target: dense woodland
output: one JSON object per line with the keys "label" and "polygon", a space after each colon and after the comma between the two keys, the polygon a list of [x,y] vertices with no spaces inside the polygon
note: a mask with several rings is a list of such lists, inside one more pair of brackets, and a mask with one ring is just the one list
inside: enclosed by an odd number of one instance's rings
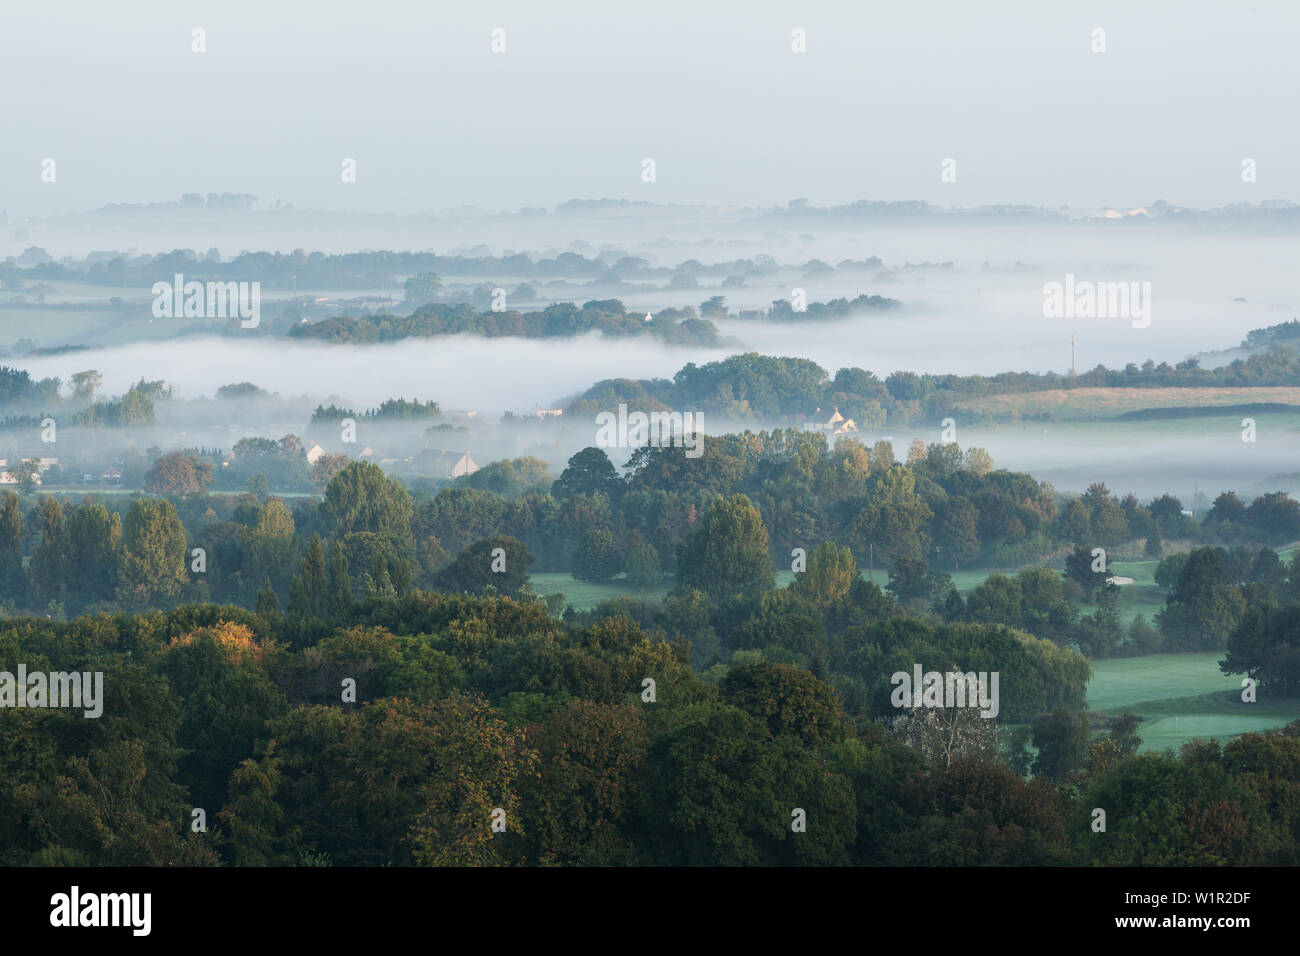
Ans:
{"label": "dense woodland", "polygon": [[[918,659],[1003,669],[1007,718],[1032,722],[1000,748],[992,725],[969,711],[923,711],[896,719],[872,697],[850,707],[815,672],[741,652],[725,670],[693,671],[681,636],[616,613],[560,622],[537,600],[410,593],[301,609],[288,615],[211,605],[140,614],[103,614],[62,624],[33,617],[0,623],[0,659],[38,669],[104,671],[106,700],[99,720],[66,710],[0,709],[0,856],[5,864],[370,865],[503,864],[1082,865],[1291,864],[1300,863],[1300,722],[1279,733],[1187,745],[1179,755],[1138,753],[1139,726],[1125,717],[1094,726],[1077,708],[1082,659],[1055,662],[1045,644],[997,625],[936,626],[885,610],[878,592],[856,582],[845,595],[828,575],[801,593],[768,597],[827,622],[828,636],[875,678]],[[1098,806],[1108,813],[1105,834],[1089,827]],[[791,830],[800,810],[807,829]]]}
{"label": "dense woodland", "polygon": [[[0,709],[4,863],[367,865],[463,863],[715,864],[1284,864],[1300,862],[1300,726],[1167,754],[1137,753],[1142,727],[1133,717],[1091,718],[1085,708],[1090,655],[1170,649],[1225,649],[1223,670],[1255,677],[1270,694],[1299,690],[1300,567],[1283,565],[1268,547],[1297,509],[1285,496],[1220,497],[1206,522],[1188,522],[1177,500],[1117,501],[1098,485],[1065,506],[1029,476],[998,472],[980,451],[933,445],[896,464],[891,451],[792,431],[713,438],[701,459],[645,447],[622,477],[599,448],[581,451],[557,479],[529,459],[496,463],[435,495],[417,495],[366,462],[343,466],[319,497],[289,505],[269,494],[140,496],[117,513],[100,500],[65,506],[48,496],[0,505],[0,585],[12,616],[0,621],[0,659],[5,669],[103,671],[106,701],[99,720],[64,710]],[[1159,566],[1170,599],[1155,628],[1125,635],[1114,626],[1112,588],[1090,565],[1092,544],[1160,534],[1253,542],[1176,552]],[[895,708],[888,675],[914,667],[1000,673],[1000,713]],[[619,599],[582,613],[536,595],[527,577],[536,567],[564,567],[595,581],[620,573],[672,589],[660,602]],[[1028,566],[1013,576],[994,575],[963,600],[938,566],[1006,554],[1025,543],[1062,548],[1063,567]],[[886,589],[863,579],[859,559],[864,543],[890,572]],[[793,584],[777,588],[773,574],[795,547],[807,553]],[[1094,807],[1108,813],[1105,835],[1089,827]]]}

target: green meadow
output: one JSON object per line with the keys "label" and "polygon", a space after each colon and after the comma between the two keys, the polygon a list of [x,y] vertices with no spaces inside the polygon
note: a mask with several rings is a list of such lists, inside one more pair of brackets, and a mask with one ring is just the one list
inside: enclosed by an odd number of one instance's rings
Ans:
{"label": "green meadow", "polygon": [[[1265,693],[1254,703],[1241,702],[1241,676],[1226,676],[1217,668],[1223,652],[1216,652],[1093,660],[1094,676],[1088,688],[1088,704],[1093,713],[1117,714],[1129,709],[1143,719],[1140,728],[1144,750],[1175,749],[1195,738],[1227,739],[1240,734],[1276,728],[1300,718],[1300,699],[1269,701]],[[1154,574],[1159,561],[1114,562],[1109,568],[1115,576],[1133,578],[1133,583],[1121,585],[1119,610],[1126,625],[1141,613],[1153,627],[1155,615],[1165,607],[1165,594],[1155,585]],[[954,583],[964,594],[981,582],[988,572],[974,571],[953,574]],[[1288,562],[1296,545],[1278,551],[1283,560]]]}
{"label": "green meadow", "polygon": [[1254,704],[1241,701],[1241,677],[1223,675],[1218,668],[1221,652],[1161,655],[1093,661],[1093,678],[1087,690],[1090,710],[1113,716],[1128,710],[1143,718],[1139,728],[1144,750],[1176,749],[1194,738],[1226,739],[1244,733],[1273,729],[1300,718],[1300,699],[1269,700],[1265,691]]}
{"label": "green meadow", "polygon": [[580,581],[565,573],[535,573],[528,576],[535,591],[544,596],[562,592],[568,605],[579,611],[592,609],[600,602],[622,597],[653,603],[661,601],[671,588],[671,581],[666,577],[662,586],[640,590],[635,588],[621,575],[609,583],[595,583]]}
{"label": "green meadow", "polygon": [[56,309],[19,305],[0,308],[0,347],[10,348],[18,341],[24,339],[34,341],[38,347],[54,347],[70,345],[116,345],[141,336],[139,329],[147,328],[147,318],[130,317],[97,303],[75,308]]}
{"label": "green meadow", "polygon": [[[568,573],[536,573],[529,575],[529,579],[536,591],[543,596],[560,593],[565,596],[566,604],[579,611],[592,609],[600,602],[622,597],[643,601],[650,604],[660,602],[673,588],[673,579],[665,577],[661,585],[642,590],[635,587],[622,575],[607,583],[593,583],[576,580]],[[794,574],[789,571],[778,571],[775,576],[777,587],[783,587],[793,582]],[[877,583],[884,584],[888,577],[877,573]]]}

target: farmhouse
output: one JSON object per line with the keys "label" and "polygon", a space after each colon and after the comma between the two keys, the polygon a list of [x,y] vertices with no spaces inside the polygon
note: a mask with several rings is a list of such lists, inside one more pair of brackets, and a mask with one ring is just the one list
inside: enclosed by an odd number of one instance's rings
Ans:
{"label": "farmhouse", "polygon": [[467,452],[458,452],[425,447],[414,459],[415,468],[419,473],[444,478],[453,478],[472,474],[480,469]]}
{"label": "farmhouse", "polygon": [[[856,433],[858,429],[854,420],[844,417],[836,406],[832,415],[824,422],[816,419],[804,423],[804,429],[808,431],[824,431],[836,435],[842,435]],[[820,408],[816,410],[819,416],[823,414]]]}

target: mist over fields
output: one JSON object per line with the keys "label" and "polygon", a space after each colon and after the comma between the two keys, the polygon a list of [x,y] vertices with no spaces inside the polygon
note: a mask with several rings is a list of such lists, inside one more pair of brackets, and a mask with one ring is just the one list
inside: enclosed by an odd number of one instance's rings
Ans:
{"label": "mist over fields", "polygon": [[[720,347],[670,346],[648,337],[615,339],[592,333],[580,337],[530,340],[459,335],[407,339],[393,344],[337,346],[276,336],[169,338],[177,320],[152,319],[120,346],[92,348],[111,337],[102,330],[61,334],[57,316],[35,329],[22,311],[0,311],[0,346],[28,337],[43,346],[87,344],[91,350],[7,359],[38,379],[96,368],[103,374],[103,393],[120,394],[141,378],[167,380],[180,400],[210,397],[223,385],[246,380],[304,409],[336,399],[361,410],[396,396],[438,401],[443,409],[474,410],[482,421],[560,405],[601,379],[671,378],[687,362],[702,364],[744,351],[812,359],[833,375],[842,367],[862,367],[883,377],[895,371],[992,375],[1003,371],[1068,372],[1074,335],[1078,370],[1155,360],[1172,364],[1197,354],[1206,368],[1228,361],[1247,331],[1290,320],[1300,312],[1292,265],[1300,256],[1300,235],[1195,229],[1143,219],[1018,224],[923,226],[763,230],[764,216],[674,212],[661,218],[628,215],[523,223],[512,245],[498,245],[504,225],[497,217],[468,216],[455,221],[459,251],[476,256],[526,250],[536,257],[562,250],[643,256],[653,265],[675,266],[690,257],[706,264],[769,254],[781,271],[728,289],[706,279],[695,288],[622,291],[593,283],[540,290],[544,302],[618,296],[633,311],[696,306],[711,295],[725,295],[728,310],[761,309],[803,287],[810,302],[868,294],[898,299],[901,309],[831,321],[773,322],[714,317],[723,343]],[[1095,479],[1142,494],[1246,489],[1296,469],[1290,458],[1295,426],[1284,414],[1262,429],[1256,444],[1242,448],[1237,418],[1219,416],[1214,427],[1166,427],[1150,422],[1078,426],[1032,423],[960,429],[958,442],[986,446],[1000,467],[1028,471],[1064,490],[1081,490]],[[1091,280],[1151,282],[1151,324],[1142,329],[1126,318],[1046,318],[1042,285],[1069,274]],[[589,442],[588,429],[571,420],[543,457],[560,461]],[[937,441],[939,427],[898,427],[888,424],[864,438],[891,437],[900,456],[913,436]],[[866,260],[875,256],[882,265],[854,272],[803,268],[810,261]],[[110,292],[57,283],[50,300],[74,302]],[[58,258],[82,247],[74,237],[53,235],[45,251]],[[304,236],[257,236],[258,248],[289,248]],[[286,293],[264,292],[263,315],[274,315],[289,302]],[[262,433],[257,417],[235,414],[228,427]],[[345,240],[326,231],[308,249],[341,249]],[[690,240],[646,239],[658,227],[682,229]],[[559,244],[559,231],[581,228],[590,239]],[[143,299],[148,290],[124,289],[117,294]],[[716,433],[725,424],[705,418],[704,429]],[[482,276],[512,287],[512,276]]]}
{"label": "mist over fields", "polygon": [[[638,311],[697,305],[710,295],[725,294],[728,309],[763,309],[801,287],[810,302],[870,293],[901,300],[905,310],[856,320],[791,325],[717,321],[721,333],[765,354],[805,356],[829,369],[855,365],[884,375],[895,370],[963,374],[1070,369],[1070,335],[1076,336],[1078,370],[1154,359],[1173,363],[1198,353],[1231,348],[1250,330],[1293,319],[1300,311],[1293,269],[1300,256],[1300,232],[1260,235],[1194,230],[1153,222],[1111,221],[1056,224],[884,228],[764,231],[761,218],[688,224],[722,229],[711,242],[625,241],[634,230],[626,222],[565,222],[569,242],[530,244],[527,221],[512,242],[498,243],[499,224],[490,218],[457,222],[455,246],[434,242],[435,232],[419,248],[501,255],[522,251],[553,256],[564,249],[643,257],[653,265],[673,267],[691,258],[705,264],[767,254],[783,267],[779,273],[731,289],[703,279],[696,288],[631,291],[572,281],[557,290],[538,283],[543,302],[613,297]],[[1068,273],[1083,281],[1151,283],[1151,324],[1139,329],[1123,318],[1045,318],[1043,284],[1063,281]],[[332,251],[329,232],[278,242],[275,236],[259,236],[255,245],[231,247],[211,237],[192,243],[199,251],[215,245],[228,259],[240,249]],[[94,336],[77,343],[60,336],[58,328],[27,328],[0,314],[0,346],[28,336],[43,345],[96,344]],[[879,257],[882,266],[847,274],[806,272],[801,265],[818,260],[830,265]],[[589,383],[584,349],[578,349],[568,385],[548,376],[537,383],[579,389]],[[84,254],[84,243],[55,236],[40,242],[52,257]],[[276,311],[289,292],[263,289],[264,313]],[[485,274],[477,280],[512,288],[518,277]],[[628,343],[611,343],[605,354],[614,370]],[[50,300],[77,301],[82,291],[68,285]],[[383,245],[354,244],[345,251],[404,247],[391,238]],[[127,288],[115,294],[146,299],[148,288]],[[573,242],[573,230],[591,226],[589,241]],[[162,252],[185,246],[172,243],[136,251]],[[509,348],[497,342],[497,354],[510,367]],[[167,336],[166,321],[158,320],[155,335]],[[543,403],[555,397],[542,392],[528,398]],[[639,221],[640,228],[658,226],[652,219]],[[641,354],[654,365],[652,350]],[[281,369],[292,382],[292,368]]]}

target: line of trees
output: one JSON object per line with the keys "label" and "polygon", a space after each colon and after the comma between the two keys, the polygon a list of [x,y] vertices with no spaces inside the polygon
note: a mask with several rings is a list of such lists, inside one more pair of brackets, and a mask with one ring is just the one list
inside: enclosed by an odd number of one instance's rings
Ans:
{"label": "line of trees", "polygon": [[[950,415],[970,424],[992,415],[961,404],[963,400],[998,395],[1088,387],[1164,388],[1169,387],[1222,388],[1300,385],[1300,353],[1293,347],[1295,339],[1282,335],[1262,351],[1213,369],[1202,369],[1194,357],[1172,365],[1150,361],[1113,370],[1100,366],[1073,376],[1054,373],[1005,372],[990,376],[919,373],[896,370],[883,378],[861,368],[841,368],[833,376],[811,360],[749,353],[701,365],[687,364],[669,381],[620,379],[597,382],[569,406],[568,414],[590,414],[625,402],[631,407],[697,409],[735,421],[768,421],[792,414],[811,414],[813,410],[837,408],[861,428],[880,428],[886,421],[907,424],[938,422]],[[798,320],[808,313],[789,313]]]}
{"label": "line of trees", "polygon": [[652,336],[671,344],[712,346],[720,343],[717,328],[710,320],[697,318],[694,309],[662,309],[647,323],[643,312],[629,312],[620,300],[591,300],[579,306],[573,303],[556,303],[534,312],[480,310],[470,303],[428,303],[406,316],[391,315],[335,316],[317,322],[295,325],[287,332],[290,337],[347,344],[390,342],[407,338],[459,334],[537,338],[571,337],[597,331],[613,337]]}
{"label": "line of trees", "polygon": [[[901,603],[951,622],[997,622],[1100,656],[1168,650],[1220,649],[1239,616],[1227,590],[1212,614],[1199,579],[1178,592],[1199,594],[1196,614],[1172,608],[1150,624],[1121,628],[1114,589],[1093,566],[1092,550],[1122,548],[1162,557],[1166,537],[1197,543],[1241,542],[1232,553],[1273,554],[1265,545],[1300,537],[1300,506],[1282,493],[1265,494],[1247,504],[1229,492],[1219,496],[1203,523],[1187,517],[1179,500],[1166,494],[1142,505],[1132,494],[1119,498],[1098,482],[1079,497],[1062,497],[1028,475],[999,471],[981,449],[915,443],[902,464],[886,441],[870,447],[843,438],[830,445],[818,434],[787,430],[705,438],[705,454],[692,460],[673,448],[641,448],[621,476],[601,448],[577,452],[557,479],[535,458],[496,462],[433,493],[411,490],[373,464],[321,459],[323,499],[297,498],[292,509],[267,489],[310,480],[298,439],[243,439],[231,468],[182,452],[159,457],[144,478],[146,487],[164,498],[182,525],[185,548],[204,551],[205,570],[191,573],[175,600],[212,600],[252,607],[268,586],[281,607],[289,600],[289,584],[313,536],[343,551],[352,590],[430,588],[466,548],[508,534],[529,557],[531,572],[564,572],[597,583],[626,574],[637,587],[657,592],[694,575],[682,545],[716,504],[744,495],[762,540],[737,535],[731,547],[745,546],[770,573],[826,541],[845,549],[860,568],[871,562],[890,573],[890,591]],[[4,546],[32,557],[25,575],[13,578],[3,596],[10,608],[46,612],[51,601],[62,603],[66,614],[110,605],[117,590],[57,580],[64,563],[47,559],[61,548],[101,550],[103,567],[120,563],[107,537],[63,545],[63,525],[85,509],[111,509],[124,521],[131,501],[108,498],[79,505],[38,498],[23,516],[16,495],[5,507],[17,517]],[[955,592],[947,573],[961,568],[1027,566],[1015,579],[994,575],[965,600]],[[238,496],[208,494],[216,471],[228,483],[236,466],[251,477],[250,491]],[[739,572],[711,561],[719,581]],[[1080,616],[1078,605],[1095,604],[1095,613]]]}

